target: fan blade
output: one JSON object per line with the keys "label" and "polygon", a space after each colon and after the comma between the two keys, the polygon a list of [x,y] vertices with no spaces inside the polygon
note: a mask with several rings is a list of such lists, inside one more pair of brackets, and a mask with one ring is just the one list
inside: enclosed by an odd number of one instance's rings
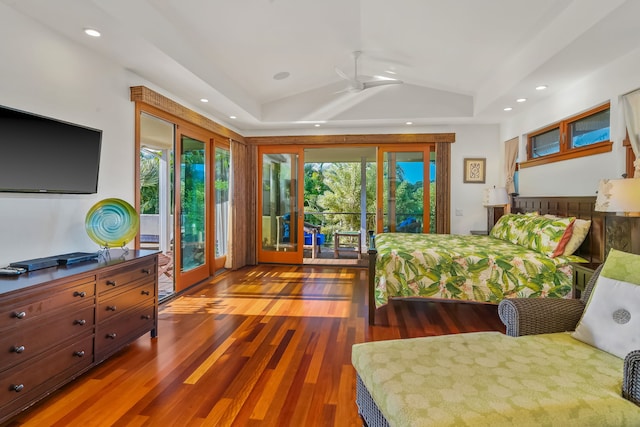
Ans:
{"label": "fan blade", "polygon": [[389,85],[401,84],[404,82],[400,80],[374,80],[376,81],[372,81],[364,82],[362,84],[362,89],[366,89],[374,87]]}
{"label": "fan blade", "polygon": [[352,81],[352,78],[351,78],[345,73],[340,69],[337,67],[335,67],[335,71],[341,78],[350,82]]}

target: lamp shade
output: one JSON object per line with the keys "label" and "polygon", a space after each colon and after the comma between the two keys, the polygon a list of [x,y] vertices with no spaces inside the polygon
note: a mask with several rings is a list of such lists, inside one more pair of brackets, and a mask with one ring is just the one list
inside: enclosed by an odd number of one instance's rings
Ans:
{"label": "lamp shade", "polygon": [[595,211],[608,212],[614,212],[621,215],[631,215],[636,216],[640,215],[640,178],[631,178],[627,179],[606,179],[600,181],[595,207]]}
{"label": "lamp shade", "polygon": [[505,187],[500,187],[498,188],[495,187],[491,188],[484,189],[483,206],[498,206],[505,205],[509,204],[509,198]]}

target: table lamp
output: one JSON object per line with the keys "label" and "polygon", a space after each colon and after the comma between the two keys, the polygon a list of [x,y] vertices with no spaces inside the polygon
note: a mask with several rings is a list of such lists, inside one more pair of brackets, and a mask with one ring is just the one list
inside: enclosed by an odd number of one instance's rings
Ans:
{"label": "table lamp", "polygon": [[640,178],[630,178],[628,179],[605,179],[600,181],[594,210],[600,212],[615,213],[615,216],[605,216],[605,255],[612,248],[628,252],[632,252],[634,248],[632,244],[634,239],[638,245],[639,236],[632,237],[639,233],[637,221],[631,221],[630,218],[619,218],[622,217],[640,217]]}
{"label": "table lamp", "polygon": [[487,228],[487,232],[490,232],[492,228],[500,217],[505,214],[505,206],[509,204],[509,197],[505,187],[500,187],[496,188],[495,186],[492,188],[487,188],[484,190],[483,205],[488,208]]}

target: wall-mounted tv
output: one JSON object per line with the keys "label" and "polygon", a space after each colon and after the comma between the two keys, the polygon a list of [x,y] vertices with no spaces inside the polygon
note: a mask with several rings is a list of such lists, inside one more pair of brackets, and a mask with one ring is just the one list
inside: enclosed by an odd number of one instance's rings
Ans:
{"label": "wall-mounted tv", "polygon": [[0,192],[92,194],[97,192],[101,147],[102,131],[0,106]]}

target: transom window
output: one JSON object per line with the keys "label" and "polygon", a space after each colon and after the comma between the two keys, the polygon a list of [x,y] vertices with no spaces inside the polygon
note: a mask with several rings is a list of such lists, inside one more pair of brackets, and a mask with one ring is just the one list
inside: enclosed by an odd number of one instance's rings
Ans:
{"label": "transom window", "polygon": [[530,133],[528,137],[527,152],[528,152],[527,161],[521,162],[520,167],[526,167],[573,158],[586,156],[611,151],[610,130],[610,104],[607,103],[579,115],[574,116],[563,121],[548,126],[535,132]]}

